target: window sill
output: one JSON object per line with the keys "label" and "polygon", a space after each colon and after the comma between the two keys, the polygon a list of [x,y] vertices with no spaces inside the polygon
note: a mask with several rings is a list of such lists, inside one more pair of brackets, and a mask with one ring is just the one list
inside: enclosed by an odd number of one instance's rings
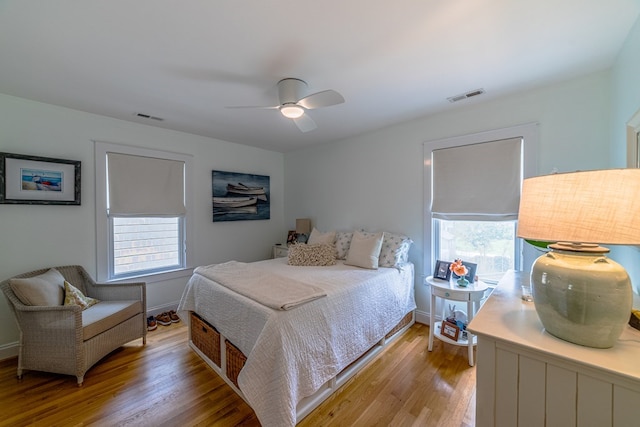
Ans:
{"label": "window sill", "polygon": [[107,283],[113,284],[133,282],[134,281],[143,281],[147,283],[154,283],[183,278],[187,278],[191,276],[193,272],[194,268],[188,268],[182,269],[165,272],[134,276],[130,276],[125,278],[121,278],[107,281]]}

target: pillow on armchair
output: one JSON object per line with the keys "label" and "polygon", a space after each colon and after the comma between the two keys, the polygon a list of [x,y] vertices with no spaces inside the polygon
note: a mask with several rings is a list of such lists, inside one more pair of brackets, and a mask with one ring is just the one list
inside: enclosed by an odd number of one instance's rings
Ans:
{"label": "pillow on armchair", "polygon": [[86,296],[78,289],[65,280],[64,283],[64,288],[65,294],[64,305],[78,305],[84,310],[89,307],[98,303],[99,300]]}
{"label": "pillow on armchair", "polygon": [[64,296],[64,276],[56,269],[53,268],[40,275],[28,278],[15,278],[9,280],[9,285],[16,296],[24,305],[39,306],[55,306],[62,305]]}

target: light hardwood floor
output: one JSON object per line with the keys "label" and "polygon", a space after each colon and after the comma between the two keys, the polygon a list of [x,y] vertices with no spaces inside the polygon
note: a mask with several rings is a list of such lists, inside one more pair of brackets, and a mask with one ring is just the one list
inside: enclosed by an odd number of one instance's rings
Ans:
{"label": "light hardwood floor", "polygon": [[[260,426],[255,414],[187,345],[188,334],[184,321],[167,327],[161,326],[148,334],[147,345],[143,348],[139,339],[115,351],[89,370],[82,387],[77,387],[75,377],[28,371],[20,381],[16,377],[17,358],[0,362],[0,426]],[[433,352],[427,352],[428,326],[416,324],[376,357],[368,366],[313,412],[298,424],[302,427],[331,426],[473,426],[475,419],[475,387],[476,369],[468,366],[465,347],[452,346],[436,340]]]}

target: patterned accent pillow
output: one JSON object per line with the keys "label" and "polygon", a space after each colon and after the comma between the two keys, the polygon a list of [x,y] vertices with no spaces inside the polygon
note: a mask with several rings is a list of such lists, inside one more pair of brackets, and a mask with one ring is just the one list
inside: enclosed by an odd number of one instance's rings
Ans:
{"label": "patterned accent pillow", "polygon": [[65,293],[64,306],[73,305],[77,305],[81,306],[83,310],[99,302],[99,300],[89,297],[85,296],[81,291],[69,283],[70,282],[65,281],[64,283]]}
{"label": "patterned accent pillow", "polygon": [[309,244],[299,243],[290,246],[288,253],[288,264],[296,266],[328,266],[336,264],[334,245],[326,244]]}
{"label": "patterned accent pillow", "polygon": [[353,235],[353,232],[336,232],[336,241],[335,245],[336,249],[336,258],[342,260],[346,259],[349,249]]}
{"label": "patterned accent pillow", "polygon": [[[407,262],[409,249],[413,242],[409,237],[405,235],[387,232],[384,232],[382,247],[379,258],[379,267],[395,267]],[[367,232],[363,231],[363,235],[371,236],[377,233]]]}

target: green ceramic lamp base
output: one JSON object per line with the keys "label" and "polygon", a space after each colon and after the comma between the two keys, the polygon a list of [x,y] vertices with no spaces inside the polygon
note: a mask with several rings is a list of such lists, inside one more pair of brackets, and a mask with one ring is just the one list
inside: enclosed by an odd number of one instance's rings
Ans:
{"label": "green ceramic lamp base", "polygon": [[561,339],[584,346],[598,348],[608,348],[613,346],[621,334],[628,321],[632,306],[632,289],[628,274],[622,266],[603,255],[609,250],[595,245],[587,245],[586,250],[578,249],[566,250],[570,246],[550,245],[551,251],[536,259],[532,269],[531,279],[535,307],[538,315],[547,332]]}

